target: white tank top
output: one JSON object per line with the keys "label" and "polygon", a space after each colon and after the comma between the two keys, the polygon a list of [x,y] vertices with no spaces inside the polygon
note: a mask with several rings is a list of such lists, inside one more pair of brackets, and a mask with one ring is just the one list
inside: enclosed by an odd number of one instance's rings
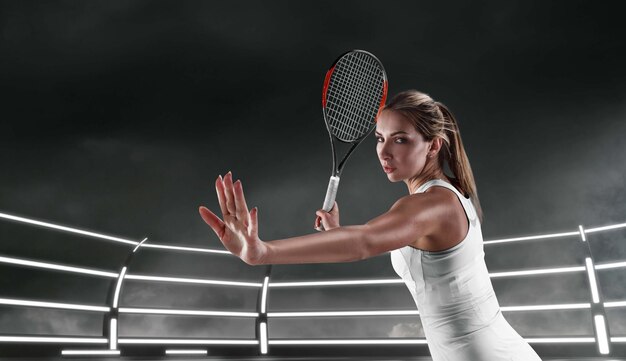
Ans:
{"label": "white tank top", "polygon": [[392,251],[391,258],[393,268],[404,281],[415,301],[419,312],[425,334],[430,344],[433,340],[444,340],[463,336],[485,327],[492,323],[501,311],[495,295],[484,259],[483,241],[480,222],[470,199],[464,197],[454,186],[440,179],[435,179],[425,183],[417,189],[415,193],[422,193],[432,186],[441,186],[449,189],[456,194],[462,205],[469,221],[469,229],[465,238],[458,244],[446,250],[434,252],[421,250],[408,246]]}

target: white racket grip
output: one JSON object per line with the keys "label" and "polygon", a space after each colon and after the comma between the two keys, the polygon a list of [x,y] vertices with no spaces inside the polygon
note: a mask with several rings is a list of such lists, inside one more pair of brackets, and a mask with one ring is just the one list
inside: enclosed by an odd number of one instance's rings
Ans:
{"label": "white racket grip", "polygon": [[329,182],[325,199],[323,206],[323,210],[329,213],[332,208],[333,208],[338,188],[340,178],[336,176],[331,176]]}

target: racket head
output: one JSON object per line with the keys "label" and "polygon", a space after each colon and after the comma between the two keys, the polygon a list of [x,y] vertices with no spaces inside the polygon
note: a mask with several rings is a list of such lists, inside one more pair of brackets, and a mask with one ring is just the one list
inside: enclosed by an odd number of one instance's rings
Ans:
{"label": "racket head", "polygon": [[378,58],[367,51],[355,49],[340,55],[334,62],[327,72],[324,82],[322,96],[322,105],[324,117],[329,133],[338,140],[345,143],[352,143],[359,142],[370,133],[374,127],[376,120],[386,101],[388,85],[387,77],[384,67]]}

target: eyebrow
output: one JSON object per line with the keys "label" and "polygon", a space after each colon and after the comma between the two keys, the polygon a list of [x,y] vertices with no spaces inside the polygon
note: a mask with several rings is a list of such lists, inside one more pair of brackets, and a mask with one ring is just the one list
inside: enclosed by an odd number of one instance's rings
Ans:
{"label": "eyebrow", "polygon": [[[408,136],[408,133],[404,131],[397,131],[395,132],[390,134],[390,136],[393,136],[397,134],[407,134]],[[383,135],[377,131],[375,131],[375,134],[379,135]]]}

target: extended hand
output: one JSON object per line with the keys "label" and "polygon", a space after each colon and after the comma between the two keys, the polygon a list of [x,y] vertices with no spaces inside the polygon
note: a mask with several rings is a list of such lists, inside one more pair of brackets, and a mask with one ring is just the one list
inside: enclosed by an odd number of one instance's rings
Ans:
{"label": "extended hand", "polygon": [[216,190],[220,207],[223,215],[223,220],[218,217],[212,212],[204,206],[200,206],[199,211],[202,218],[213,230],[228,251],[239,257],[248,264],[253,265],[260,264],[264,256],[267,252],[267,247],[265,243],[258,238],[258,210],[256,207],[248,211],[240,179],[233,184],[231,171],[226,176],[222,179],[221,174],[216,180]]}

